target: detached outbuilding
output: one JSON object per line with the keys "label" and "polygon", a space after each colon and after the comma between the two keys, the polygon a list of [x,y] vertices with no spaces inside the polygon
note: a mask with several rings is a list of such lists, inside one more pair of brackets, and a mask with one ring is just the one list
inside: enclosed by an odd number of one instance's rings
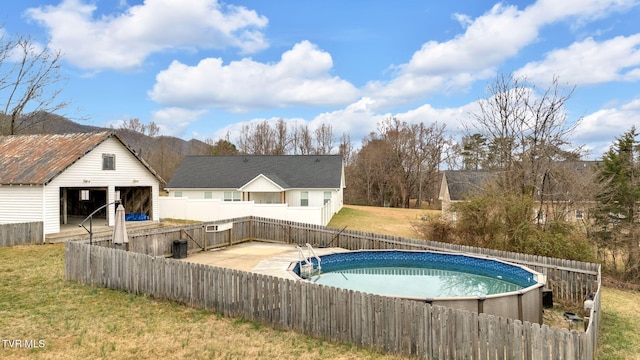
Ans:
{"label": "detached outbuilding", "polygon": [[[118,199],[122,200],[127,211],[155,221],[159,220],[158,200],[160,184],[165,182],[149,165],[114,132],[53,134],[0,136],[0,224],[26,222],[43,222],[44,235],[59,232],[61,225],[81,221],[95,210]],[[115,206],[111,205],[94,215],[94,221],[102,219],[106,225],[114,226]]]}

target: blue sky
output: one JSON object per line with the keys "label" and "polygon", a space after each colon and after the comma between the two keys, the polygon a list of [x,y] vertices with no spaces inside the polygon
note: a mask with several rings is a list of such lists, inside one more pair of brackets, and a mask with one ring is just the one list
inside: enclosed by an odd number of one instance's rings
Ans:
{"label": "blue sky", "polygon": [[543,89],[555,74],[563,82],[577,87],[566,109],[569,123],[581,119],[572,139],[575,145],[586,145],[591,151],[590,159],[599,157],[614,140],[634,124],[640,128],[640,1],[636,0],[443,1],[373,0],[274,1],[254,0],[221,2],[213,0],[21,0],[2,5],[0,17],[5,17],[3,31],[9,34],[25,34],[64,53],[63,75],[68,79],[62,97],[72,104],[62,114],[96,127],[114,125],[131,118],[159,124],[163,133],[188,139],[223,138],[228,132],[233,143],[244,123],[279,119],[313,128],[323,123],[331,124],[337,139],[346,131],[356,144],[386,118],[394,116],[406,122],[444,123],[448,132],[458,138],[462,125],[497,74],[514,72],[526,77]]}

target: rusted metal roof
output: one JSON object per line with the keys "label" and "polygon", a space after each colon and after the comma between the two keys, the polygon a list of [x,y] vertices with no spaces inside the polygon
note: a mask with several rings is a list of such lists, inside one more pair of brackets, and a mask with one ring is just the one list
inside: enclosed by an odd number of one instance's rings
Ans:
{"label": "rusted metal roof", "polygon": [[108,131],[95,133],[53,134],[0,136],[0,185],[46,185],[66,169],[107,139],[114,137],[121,142],[161,183],[165,181],[114,132]]}

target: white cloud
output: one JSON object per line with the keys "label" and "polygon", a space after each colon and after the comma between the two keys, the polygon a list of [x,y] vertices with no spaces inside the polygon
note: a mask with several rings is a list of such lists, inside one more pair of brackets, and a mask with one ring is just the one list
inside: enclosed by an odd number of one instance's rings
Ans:
{"label": "white cloud", "polygon": [[260,29],[267,25],[267,18],[243,7],[219,4],[216,0],[146,0],[143,4],[129,7],[122,13],[94,18],[97,6],[81,0],[65,0],[56,6],[50,5],[28,9],[26,14],[49,28],[52,48],[61,49],[65,56],[65,60],[80,68],[87,69],[115,69],[120,70],[140,66],[151,53],[167,50],[173,48],[218,48],[235,47],[244,53],[251,53],[267,48],[267,43]]}
{"label": "white cloud", "polygon": [[333,64],[331,56],[306,40],[284,53],[278,63],[270,64],[260,63],[247,58],[224,65],[221,58],[209,58],[202,60],[197,66],[190,66],[174,61],[168,68],[157,75],[155,85],[148,95],[155,101],[166,106],[195,107],[210,106],[234,112],[242,112],[255,109],[294,106],[304,106],[342,105],[351,101],[357,96],[358,90],[350,83],[330,74]]}
{"label": "white cloud", "polygon": [[445,75],[457,74],[463,72],[482,70],[496,65],[506,58],[515,55],[519,49],[536,38],[539,25],[536,20],[526,16],[526,12],[520,11],[514,6],[505,6],[497,4],[490,11],[472,21],[464,33],[451,40],[444,42],[429,41],[423,45],[421,49],[414,53],[410,61],[401,67],[403,72],[414,74]]}
{"label": "white cloud", "polygon": [[605,108],[585,116],[579,124],[574,134],[574,143],[578,145],[584,144],[588,144],[594,158],[600,158],[603,153],[607,151],[616,138],[622,136],[624,132],[628,131],[634,123],[634,119],[640,119],[640,99],[636,99],[618,107]]}
{"label": "white cloud", "polygon": [[594,84],[615,81],[635,81],[640,80],[640,33],[629,37],[620,36],[602,42],[598,42],[591,38],[575,43],[564,49],[555,50],[547,54],[542,61],[529,63],[517,71],[517,74],[526,76],[530,79],[537,82],[548,82],[554,74],[561,74],[563,80],[573,85]]}
{"label": "white cloud", "polygon": [[170,107],[159,110],[153,112],[151,121],[155,122],[160,129],[160,134],[174,136],[182,136],[189,125],[208,112],[205,110],[192,110],[174,107]]}
{"label": "white cloud", "polygon": [[397,71],[396,77],[388,81],[371,81],[364,89],[365,95],[378,99],[378,105],[388,107],[409,102],[429,94],[456,91],[465,91],[474,82],[491,78],[499,66],[506,60],[518,54],[521,49],[538,40],[539,32],[546,25],[564,20],[583,21],[591,20],[638,4],[636,0],[540,0],[523,10],[511,5],[497,4],[484,14],[474,19],[464,14],[455,14],[454,18],[462,24],[466,31],[445,42],[429,41],[413,54],[409,62],[395,67]]}

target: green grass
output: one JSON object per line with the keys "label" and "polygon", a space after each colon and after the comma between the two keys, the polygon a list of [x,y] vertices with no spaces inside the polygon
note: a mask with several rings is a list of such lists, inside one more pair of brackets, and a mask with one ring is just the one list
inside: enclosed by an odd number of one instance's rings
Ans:
{"label": "green grass", "polygon": [[640,359],[640,321],[637,320],[640,313],[640,293],[636,291],[624,290],[608,288],[604,288],[602,294],[601,324],[598,351],[598,359],[610,360],[619,359]]}
{"label": "green grass", "polygon": [[399,358],[343,344],[327,343],[289,331],[275,330],[266,325],[241,319],[228,319],[210,311],[192,308],[175,303],[127,293],[68,282],[64,278],[63,244],[56,245],[24,246],[0,249],[0,335],[3,340],[44,340],[44,348],[33,349],[0,347],[0,359],[70,359],[74,358],[97,359],[156,359],[160,358],[217,359],[395,359]]}
{"label": "green grass", "polygon": [[601,338],[600,339],[601,344],[600,349],[601,349],[599,359],[625,359],[629,358],[631,354],[636,353],[637,358],[637,352],[636,345],[629,341],[629,336],[633,334],[637,330],[631,319],[624,317],[620,313],[613,311],[609,311],[602,314]]}

